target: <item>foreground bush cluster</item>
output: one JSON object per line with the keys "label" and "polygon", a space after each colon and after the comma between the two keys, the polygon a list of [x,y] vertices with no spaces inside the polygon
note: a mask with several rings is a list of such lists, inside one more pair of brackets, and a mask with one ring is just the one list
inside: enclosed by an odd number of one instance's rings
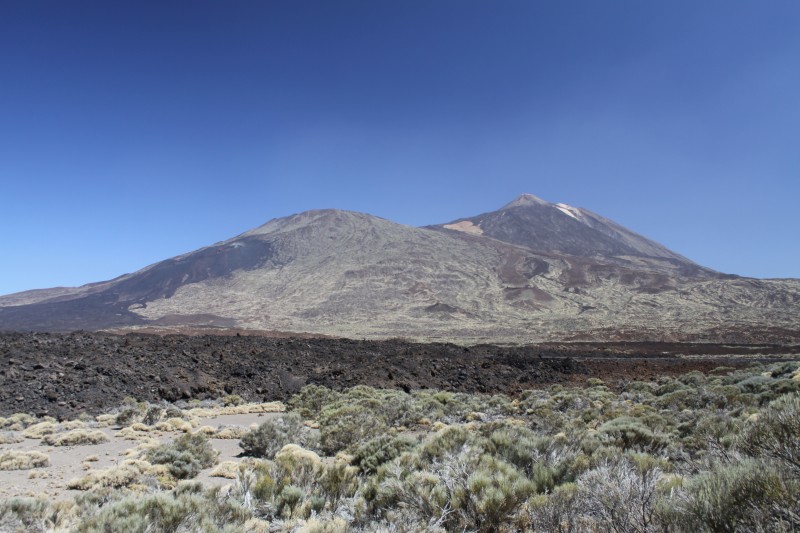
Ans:
{"label": "foreground bush cluster", "polygon": [[[341,392],[309,385],[289,401],[289,412],[241,436],[244,459],[230,471],[231,485],[209,491],[191,478],[218,461],[205,433],[189,431],[174,443],[150,448],[140,461],[131,461],[129,477],[119,484],[87,483],[88,490],[73,502],[56,504],[30,499],[15,499],[0,503],[0,530],[39,531],[62,527],[86,531],[480,531],[615,531],[619,532],[792,531],[800,528],[800,363],[782,363],[731,372],[723,368],[706,375],[697,372],[653,382],[631,382],[612,387],[593,379],[583,388],[554,387],[527,391],[517,398],[424,391],[407,392],[357,387]],[[118,424],[149,417],[154,424],[162,417],[141,409],[136,413],[119,412]]]}

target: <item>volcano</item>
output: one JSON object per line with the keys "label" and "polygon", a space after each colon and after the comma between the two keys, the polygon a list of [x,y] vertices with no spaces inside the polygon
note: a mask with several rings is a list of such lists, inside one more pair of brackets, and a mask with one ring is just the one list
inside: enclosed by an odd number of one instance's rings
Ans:
{"label": "volcano", "polygon": [[289,332],[359,338],[402,338],[462,342],[529,342],[554,340],[700,340],[732,342],[793,341],[800,338],[800,279],[752,279],[716,272],[591,211],[523,194],[498,210],[433,226],[411,227],[366,214],[332,209],[309,211],[277,219],[225,241],[157,263],[118,278],[74,288],[39,289],[0,297],[0,331],[35,331],[112,330]]}

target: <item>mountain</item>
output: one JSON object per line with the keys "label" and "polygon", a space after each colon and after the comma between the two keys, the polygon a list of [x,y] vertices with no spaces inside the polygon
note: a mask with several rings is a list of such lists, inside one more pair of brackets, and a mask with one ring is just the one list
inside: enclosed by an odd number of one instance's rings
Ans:
{"label": "mountain", "polygon": [[586,209],[573,207],[562,203],[552,204],[530,194],[523,194],[499,210],[430,227],[437,229],[463,232],[475,235],[482,235],[542,252],[561,253],[584,257],[626,260],[634,258],[646,258],[676,267],[696,271],[698,266],[688,259],[654,242]]}
{"label": "mountain", "polygon": [[79,287],[38,290],[0,297],[0,330],[153,329],[181,331],[200,328],[298,332],[351,337],[437,339],[465,342],[528,342],[540,340],[605,339],[781,340],[799,338],[800,280],[756,280],[716,273],[588,210],[549,202],[524,194],[498,211],[424,228],[406,226],[366,214],[335,210],[314,210],[274,220],[231,239],[153,265],[109,281]]}

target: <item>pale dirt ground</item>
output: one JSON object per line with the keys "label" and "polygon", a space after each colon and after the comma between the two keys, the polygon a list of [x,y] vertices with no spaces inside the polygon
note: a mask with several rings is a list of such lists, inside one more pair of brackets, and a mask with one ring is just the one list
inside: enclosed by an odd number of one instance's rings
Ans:
{"label": "pale dirt ground", "polygon": [[[117,428],[98,428],[109,437],[109,442],[93,445],[61,446],[49,446],[41,444],[41,439],[24,439],[21,443],[0,445],[0,454],[9,450],[24,451],[39,451],[49,456],[50,466],[28,470],[0,471],[0,499],[22,496],[43,496],[50,500],[60,500],[71,499],[82,491],[66,489],[66,485],[70,480],[85,476],[89,470],[84,469],[84,461],[87,457],[96,456],[98,461],[88,463],[92,471],[102,470],[118,465],[127,458],[126,452],[136,447],[140,442],[121,438]],[[279,417],[282,413],[254,413],[250,414],[221,415],[201,419],[198,427],[207,426],[218,428],[222,426],[240,426],[248,429],[253,424],[259,424],[271,418]],[[220,452],[219,461],[241,461],[240,455],[239,439],[210,439],[214,449]],[[231,479],[208,476],[214,467],[201,471],[197,479],[209,487],[229,484]],[[182,435],[180,431],[154,432],[145,434],[162,442],[169,442]],[[21,431],[11,432],[20,435]]]}

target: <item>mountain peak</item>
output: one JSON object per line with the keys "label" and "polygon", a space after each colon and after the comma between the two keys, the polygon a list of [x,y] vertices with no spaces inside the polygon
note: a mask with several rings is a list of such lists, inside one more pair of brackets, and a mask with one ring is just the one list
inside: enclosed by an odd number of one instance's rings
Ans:
{"label": "mountain peak", "polygon": [[534,195],[527,193],[523,193],[511,202],[505,205],[502,209],[507,209],[515,207],[537,205],[550,205],[550,203]]}
{"label": "mountain peak", "polygon": [[666,259],[685,266],[696,267],[691,261],[646,238],[592,212],[563,203],[551,203],[526,192],[499,210],[437,226],[444,229],[481,235],[536,251],[550,253],[562,253],[581,257],[598,258],[640,257]]}

